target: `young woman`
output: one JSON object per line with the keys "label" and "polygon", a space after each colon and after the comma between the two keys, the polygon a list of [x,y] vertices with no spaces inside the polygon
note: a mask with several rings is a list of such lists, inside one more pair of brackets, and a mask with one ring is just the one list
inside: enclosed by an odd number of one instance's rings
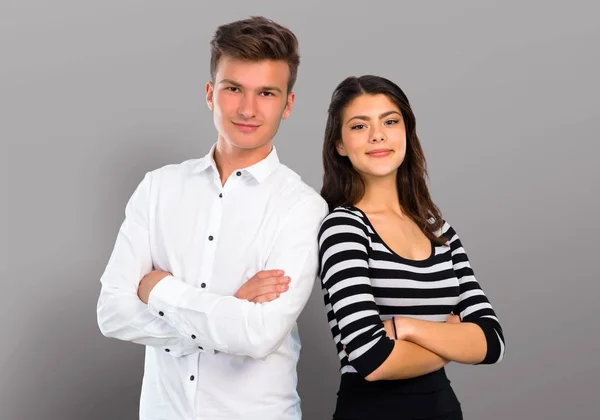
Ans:
{"label": "young woman", "polygon": [[332,96],[326,128],[323,152],[324,182],[321,193],[329,206],[330,213],[323,221],[319,234],[320,272],[328,320],[341,363],[341,379],[334,419],[340,420],[413,419],[462,419],[461,406],[450,385],[443,366],[451,361],[466,364],[492,364],[500,361],[505,353],[503,332],[493,309],[475,277],[464,248],[454,228],[445,220],[431,198],[426,183],[426,162],[415,128],[415,118],[405,93],[393,82],[377,76],[348,77],[338,85]]}

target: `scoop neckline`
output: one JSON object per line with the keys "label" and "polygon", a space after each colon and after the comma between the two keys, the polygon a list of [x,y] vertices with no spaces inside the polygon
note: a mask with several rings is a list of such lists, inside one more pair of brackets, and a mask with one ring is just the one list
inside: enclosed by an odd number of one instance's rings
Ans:
{"label": "scoop neckline", "polygon": [[346,208],[358,211],[361,215],[365,222],[371,229],[373,233],[378,239],[380,242],[392,255],[406,263],[417,266],[427,266],[435,256],[435,243],[429,238],[427,238],[430,245],[430,252],[429,256],[424,259],[417,260],[402,256],[392,249],[383,239],[379,234],[364,211],[353,205],[351,205]]}

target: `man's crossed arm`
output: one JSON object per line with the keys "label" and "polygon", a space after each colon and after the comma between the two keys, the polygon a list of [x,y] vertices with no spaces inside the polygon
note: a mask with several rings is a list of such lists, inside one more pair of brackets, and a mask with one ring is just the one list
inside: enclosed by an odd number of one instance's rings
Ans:
{"label": "man's crossed arm", "polygon": [[[318,268],[317,232],[328,207],[319,196],[308,196],[288,212],[286,222],[277,237],[265,265],[266,270],[258,273],[244,284],[234,296],[222,296],[197,288],[170,274],[153,270],[149,241],[148,216],[149,182],[148,174],[132,196],[126,208],[126,217],[119,232],[111,257],[101,280],[102,286],[97,308],[98,323],[103,335],[126,341],[162,348],[174,357],[190,354],[202,348],[206,351],[216,350],[233,354],[262,358],[276,349],[294,326],[311,293]],[[272,270],[281,270],[286,275],[276,275]]]}

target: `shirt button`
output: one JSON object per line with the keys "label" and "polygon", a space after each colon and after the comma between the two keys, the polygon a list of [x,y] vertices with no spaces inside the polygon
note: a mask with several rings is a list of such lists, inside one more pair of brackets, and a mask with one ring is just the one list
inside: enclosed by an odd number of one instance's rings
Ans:
{"label": "shirt button", "polygon": [[222,198],[223,196],[223,195],[221,192],[219,195],[219,198]]}
{"label": "shirt button", "polygon": [[159,311],[159,315],[162,316],[164,316],[164,312],[163,311]]}
{"label": "shirt button", "polygon": [[203,350],[203,347],[202,346],[198,346],[199,349],[202,350]]}
{"label": "shirt button", "polygon": [[201,283],[201,288],[205,288],[206,287],[206,283],[202,282],[204,283]]}
{"label": "shirt button", "polygon": [[237,172],[236,173],[236,174],[238,177],[241,176],[242,173],[239,171]]}
{"label": "shirt button", "polygon": [[191,336],[192,339],[196,339],[196,337],[193,333]]}
{"label": "shirt button", "polygon": [[170,349],[166,348],[165,350],[167,353],[170,352]]}
{"label": "shirt button", "polygon": [[191,375],[190,377],[190,381],[194,381],[195,378],[194,375]]}
{"label": "shirt button", "polygon": [[211,241],[215,238],[211,235],[211,236],[208,237],[208,240]]}

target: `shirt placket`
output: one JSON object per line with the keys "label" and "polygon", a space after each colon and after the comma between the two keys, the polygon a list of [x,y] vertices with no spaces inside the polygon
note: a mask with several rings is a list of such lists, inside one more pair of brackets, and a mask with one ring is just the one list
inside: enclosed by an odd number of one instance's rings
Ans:
{"label": "shirt placket", "polygon": [[[207,221],[206,238],[204,238],[206,244],[202,248],[202,253],[199,258],[200,270],[197,282],[197,286],[204,290],[209,291],[211,287],[211,279],[213,272],[216,255],[217,243],[221,230],[224,201],[228,192],[240,185],[242,181],[242,171],[235,171],[228,179],[224,185],[222,185],[217,171],[215,170],[214,182],[217,187],[218,195],[216,200],[214,200]],[[207,381],[211,378],[204,378],[199,371],[200,361],[202,357],[202,352],[200,352],[197,359],[190,360],[190,372],[188,392],[189,392],[189,401],[195,401],[195,410],[197,414],[202,411],[202,402],[197,393],[199,380]]]}
{"label": "shirt placket", "polygon": [[[199,260],[200,269],[196,287],[209,291],[211,286],[210,282],[214,267],[217,245],[219,237],[222,219],[223,209],[224,188],[222,188],[217,173],[213,181],[217,184],[218,198],[214,200],[206,220],[206,237],[201,240],[205,242],[201,248],[202,250]],[[205,217],[203,214],[198,217]]]}

